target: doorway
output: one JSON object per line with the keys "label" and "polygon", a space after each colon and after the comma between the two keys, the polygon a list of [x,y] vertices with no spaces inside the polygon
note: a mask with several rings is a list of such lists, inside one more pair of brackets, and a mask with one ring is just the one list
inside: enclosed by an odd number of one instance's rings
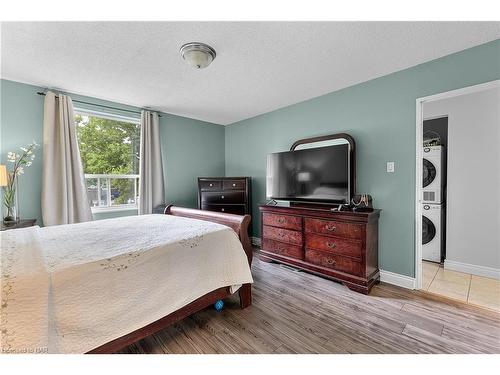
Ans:
{"label": "doorway", "polygon": [[497,147],[500,142],[500,80],[417,99],[416,143],[415,234],[415,287],[420,290],[472,304],[500,311],[500,236],[496,228],[500,227],[500,200],[497,194],[489,194],[500,189],[500,154]]}

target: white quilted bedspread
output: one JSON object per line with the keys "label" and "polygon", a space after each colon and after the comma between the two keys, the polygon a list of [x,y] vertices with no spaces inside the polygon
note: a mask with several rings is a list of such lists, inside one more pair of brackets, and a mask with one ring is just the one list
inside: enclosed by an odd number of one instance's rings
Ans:
{"label": "white quilted bedspread", "polygon": [[225,226],[209,222],[165,215],[143,215],[90,222],[41,228],[35,227],[0,232],[1,250],[1,344],[3,353],[47,352],[56,353],[83,353],[140,328],[182,307],[207,293],[220,287],[231,286],[234,293],[241,284],[253,282],[246,255],[234,231]]}

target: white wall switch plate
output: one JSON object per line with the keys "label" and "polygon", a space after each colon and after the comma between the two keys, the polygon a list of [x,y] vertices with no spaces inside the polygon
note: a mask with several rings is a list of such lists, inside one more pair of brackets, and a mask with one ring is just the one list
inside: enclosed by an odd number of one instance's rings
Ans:
{"label": "white wall switch plate", "polygon": [[395,171],[395,162],[387,162],[386,169],[387,173],[394,173]]}

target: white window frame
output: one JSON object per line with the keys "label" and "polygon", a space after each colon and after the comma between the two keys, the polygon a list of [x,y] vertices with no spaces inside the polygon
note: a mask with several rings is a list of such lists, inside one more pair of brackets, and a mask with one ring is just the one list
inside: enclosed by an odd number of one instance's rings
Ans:
{"label": "white window frame", "polygon": [[[140,119],[138,118],[106,112],[81,108],[74,108],[74,114],[76,115],[89,116],[112,120],[132,123],[135,124],[140,125]],[[116,212],[121,211],[138,210],[138,203],[130,204],[124,204],[113,206],[110,205],[111,199],[111,189],[108,188],[107,206],[92,206],[91,209],[92,213]],[[105,179],[107,180],[107,186],[110,186],[110,179],[135,179],[134,184],[134,196],[138,198],[138,187],[140,175],[136,174],[125,175],[119,174],[85,174],[84,177],[86,179],[90,178]],[[100,192],[98,192],[98,197],[100,197]]]}

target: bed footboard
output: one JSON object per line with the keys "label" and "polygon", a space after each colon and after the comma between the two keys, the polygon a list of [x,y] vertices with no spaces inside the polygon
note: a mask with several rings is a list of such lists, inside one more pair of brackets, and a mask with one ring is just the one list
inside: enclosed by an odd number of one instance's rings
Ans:
{"label": "bed footboard", "polygon": [[[251,266],[253,255],[253,251],[248,234],[248,230],[251,219],[251,215],[239,215],[200,210],[180,207],[176,207],[173,205],[167,205],[164,211],[165,214],[170,215],[190,218],[214,222],[230,227],[237,233],[248,258],[249,265]],[[242,309],[251,305],[252,298],[251,289],[251,284],[243,284],[239,291],[240,302],[240,306]]]}

